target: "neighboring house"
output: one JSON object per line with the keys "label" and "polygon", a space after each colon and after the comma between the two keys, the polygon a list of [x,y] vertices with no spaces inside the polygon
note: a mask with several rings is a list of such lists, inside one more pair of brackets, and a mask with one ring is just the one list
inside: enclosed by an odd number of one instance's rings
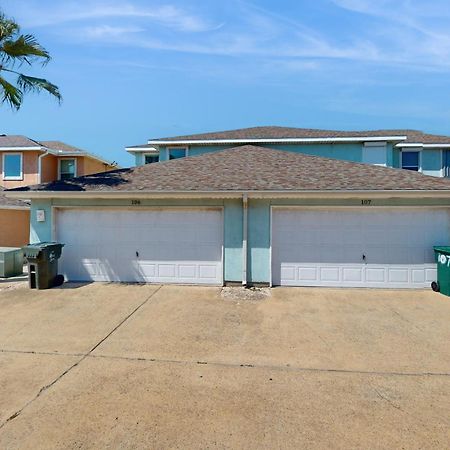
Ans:
{"label": "neighboring house", "polygon": [[109,162],[100,157],[59,141],[35,141],[24,136],[0,135],[0,168],[1,176],[0,185],[7,189],[17,187],[79,176],[111,170],[115,167]]}
{"label": "neighboring house", "polygon": [[31,198],[31,242],[55,240],[65,243],[60,268],[68,280],[206,284],[221,285],[228,282],[269,285],[395,288],[425,288],[436,278],[433,245],[450,244],[450,180],[426,176],[415,172],[326,158],[250,145],[246,145],[226,150],[127,169],[19,189],[6,194],[13,199]]}
{"label": "neighboring house", "polygon": [[428,134],[413,130],[342,131],[338,131],[277,127],[261,127],[149,140],[147,144],[129,147],[126,150],[135,156],[135,162],[137,166],[150,163],[221,150],[239,145],[255,145],[319,156],[405,169],[421,172],[428,175],[446,177],[450,175],[450,137]]}
{"label": "neighboring house", "polygon": [[[111,170],[115,167],[101,158],[59,141],[35,141],[24,136],[10,135],[0,135],[0,188],[7,189],[56,180],[72,178],[78,176]],[[26,244],[29,238],[29,208],[25,203],[11,204],[4,196],[0,194],[0,246],[20,246]]]}

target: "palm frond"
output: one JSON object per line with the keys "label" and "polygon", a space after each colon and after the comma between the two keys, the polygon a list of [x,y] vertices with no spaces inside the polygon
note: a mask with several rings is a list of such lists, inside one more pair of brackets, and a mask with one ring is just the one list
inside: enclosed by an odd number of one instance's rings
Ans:
{"label": "palm frond", "polygon": [[38,93],[42,91],[46,91],[53,96],[60,102],[62,101],[62,97],[57,86],[46,80],[45,79],[28,76],[23,74],[19,74],[17,81],[18,86],[24,93],[29,92],[34,92]]}
{"label": "palm frond", "polygon": [[5,103],[9,104],[11,108],[18,110],[22,104],[23,94],[21,90],[7,81],[7,80],[0,76],[0,87],[1,103]]}
{"label": "palm frond", "polygon": [[6,39],[8,39],[14,36],[15,34],[19,32],[20,28],[18,24],[13,20],[8,18],[2,13],[0,11],[0,42],[1,42]]}
{"label": "palm frond", "polygon": [[3,55],[3,59],[7,61],[16,60],[30,64],[30,59],[42,59],[43,64],[46,64],[51,58],[47,50],[39,44],[34,36],[28,34],[26,35],[20,35],[18,38],[5,40],[0,46],[0,51]]}

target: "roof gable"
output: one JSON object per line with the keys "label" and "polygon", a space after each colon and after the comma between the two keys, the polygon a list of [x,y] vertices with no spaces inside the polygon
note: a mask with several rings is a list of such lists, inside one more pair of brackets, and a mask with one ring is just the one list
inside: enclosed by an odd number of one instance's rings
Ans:
{"label": "roof gable", "polygon": [[325,158],[304,154],[246,145],[216,152],[132,168],[91,175],[17,190],[47,191],[150,192],[202,192],[279,191],[283,192],[312,191],[403,191],[450,190],[450,180],[432,177],[409,171]]}

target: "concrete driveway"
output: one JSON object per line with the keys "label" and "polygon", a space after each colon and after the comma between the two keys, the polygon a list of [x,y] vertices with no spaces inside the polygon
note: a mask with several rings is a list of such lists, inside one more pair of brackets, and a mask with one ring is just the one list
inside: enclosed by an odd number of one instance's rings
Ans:
{"label": "concrete driveway", "polygon": [[450,444],[450,299],[428,291],[395,291],[276,288],[269,295],[244,295],[229,289],[223,295],[220,288],[105,284],[71,285],[49,291],[30,291],[23,287],[0,290],[0,448],[243,448],[448,448]]}

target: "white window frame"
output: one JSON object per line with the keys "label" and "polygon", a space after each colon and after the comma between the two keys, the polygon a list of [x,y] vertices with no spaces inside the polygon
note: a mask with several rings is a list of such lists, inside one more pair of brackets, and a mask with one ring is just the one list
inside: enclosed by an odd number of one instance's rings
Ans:
{"label": "white window frame", "polygon": [[[23,153],[21,152],[4,152],[2,156],[2,176],[3,180],[8,181],[19,181],[23,180]],[[7,176],[5,173],[5,160],[6,156],[20,156],[21,160],[20,165],[20,176]]]}
{"label": "white window frame", "polygon": [[409,148],[406,150],[401,149],[403,150],[400,153],[400,168],[404,170],[409,170],[403,168],[403,153],[406,152],[414,152],[419,154],[418,157],[418,172],[421,173],[422,173],[422,150],[420,149],[409,149]]}
{"label": "white window frame", "polygon": [[76,177],[78,176],[77,159],[77,158],[72,157],[69,157],[65,158],[59,158],[58,161],[58,180],[61,180],[61,161],[67,160],[74,161],[74,165],[75,169],[74,177]]}
{"label": "white window frame", "polygon": [[159,158],[159,152],[157,153],[144,153],[143,156],[143,165],[146,165],[145,160],[146,156],[157,157]]}
{"label": "white window frame", "polygon": [[185,157],[189,156],[189,147],[187,146],[169,146],[171,147],[166,147],[167,155],[167,160],[170,160],[170,150],[185,150]]}

